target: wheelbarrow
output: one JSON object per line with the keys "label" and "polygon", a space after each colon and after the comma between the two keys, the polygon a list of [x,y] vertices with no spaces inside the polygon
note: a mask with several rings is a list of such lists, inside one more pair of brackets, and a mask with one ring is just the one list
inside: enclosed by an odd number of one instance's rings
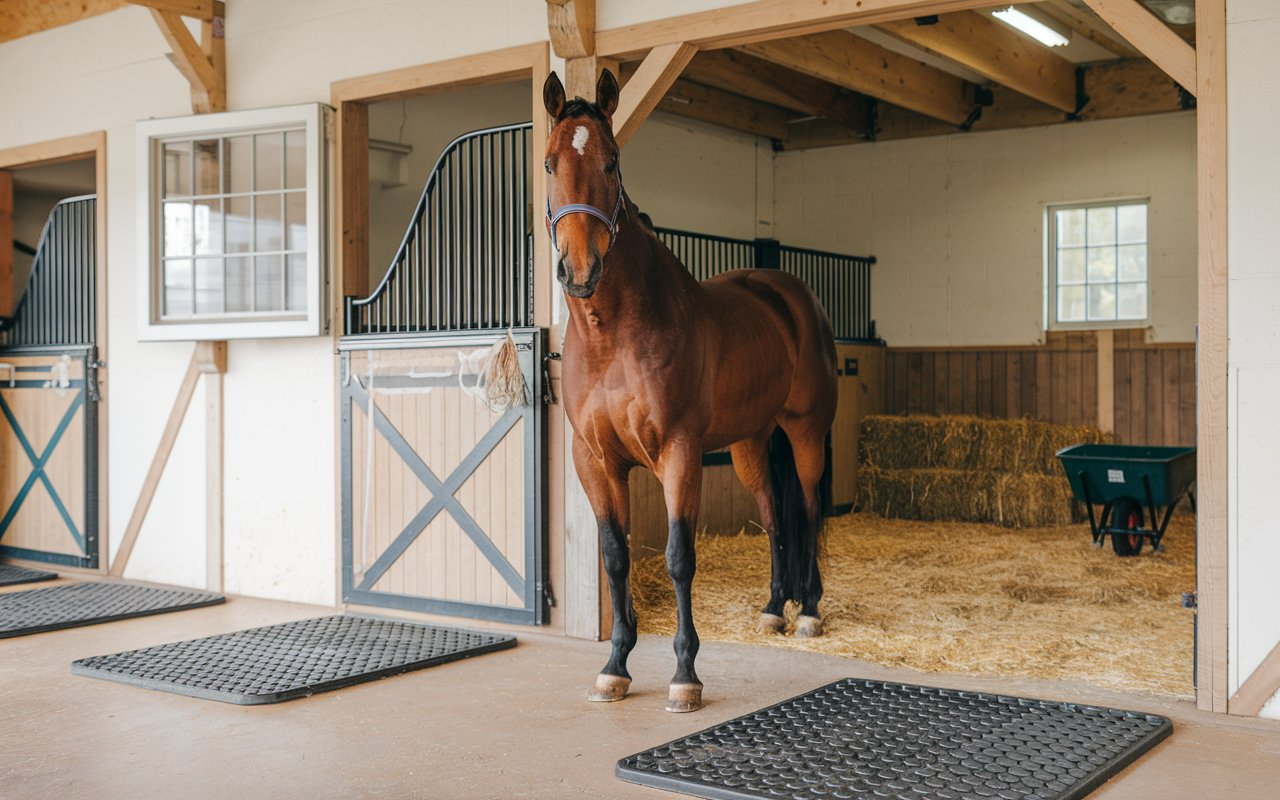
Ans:
{"label": "wheelbarrow", "polygon": [[[1196,477],[1195,447],[1155,447],[1102,444],[1082,444],[1066,448],[1056,453],[1066,471],[1074,496],[1085,504],[1088,511],[1094,547],[1102,547],[1106,536],[1110,534],[1113,551],[1120,556],[1134,556],[1142,551],[1144,540],[1150,539],[1153,550],[1158,551],[1173,511],[1185,494],[1195,510],[1195,500],[1190,488]],[[1101,517],[1095,522],[1094,504],[1102,504]],[[1161,505],[1165,508],[1162,517],[1157,512]]]}

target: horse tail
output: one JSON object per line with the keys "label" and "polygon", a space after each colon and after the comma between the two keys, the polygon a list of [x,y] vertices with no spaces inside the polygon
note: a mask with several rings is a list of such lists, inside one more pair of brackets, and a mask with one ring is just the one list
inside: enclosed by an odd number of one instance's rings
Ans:
{"label": "horse tail", "polygon": [[791,441],[779,426],[771,436],[768,445],[768,459],[778,545],[781,549],[783,591],[785,598],[802,603],[820,589],[812,585],[818,578],[817,562],[819,555],[821,532],[824,528],[826,504],[822,495],[824,482],[820,482],[817,519],[812,521],[808,518],[803,487],[799,478]]}

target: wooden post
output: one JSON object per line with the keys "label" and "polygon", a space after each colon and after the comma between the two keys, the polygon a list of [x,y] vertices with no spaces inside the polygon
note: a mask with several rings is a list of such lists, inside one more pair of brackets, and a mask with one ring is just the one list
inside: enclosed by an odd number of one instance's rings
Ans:
{"label": "wooden post", "polygon": [[337,170],[342,191],[338,193],[338,216],[341,232],[340,245],[340,284],[342,296],[364,297],[369,291],[368,158],[368,105],[362,102],[334,100],[338,110],[338,126],[341,134],[340,145],[337,149]]}
{"label": "wooden post", "polygon": [[14,252],[12,244],[14,236],[13,223],[14,202],[12,172],[0,170],[0,317],[11,317],[15,311],[15,300],[17,293],[14,283]]}
{"label": "wooden post", "polygon": [[194,357],[205,384],[206,434],[206,588],[211,591],[223,591],[224,498],[223,489],[224,471],[223,452],[223,377],[227,364],[227,343],[223,341],[198,342]]}
{"label": "wooden post", "polygon": [[1114,380],[1114,331],[1110,329],[1096,331],[1096,354],[1097,422],[1098,428],[1105,432],[1114,432],[1115,403]]}

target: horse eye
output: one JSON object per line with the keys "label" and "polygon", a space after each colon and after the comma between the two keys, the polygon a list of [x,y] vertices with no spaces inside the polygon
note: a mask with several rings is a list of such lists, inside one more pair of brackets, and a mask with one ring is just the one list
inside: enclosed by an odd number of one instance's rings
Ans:
{"label": "horse eye", "polygon": [[552,170],[550,165],[549,160],[544,160],[544,169],[547,175],[552,175]]}
{"label": "horse eye", "polygon": [[618,161],[617,157],[615,155],[608,163],[605,168],[606,173],[611,173],[615,171],[617,167]]}

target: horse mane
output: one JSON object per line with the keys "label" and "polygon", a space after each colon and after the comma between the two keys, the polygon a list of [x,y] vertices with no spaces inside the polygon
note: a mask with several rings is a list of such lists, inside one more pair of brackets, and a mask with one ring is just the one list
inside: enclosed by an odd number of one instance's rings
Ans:
{"label": "horse mane", "polygon": [[579,96],[566,102],[556,120],[557,124],[567,118],[588,117],[603,123],[608,129],[608,121],[597,105]]}

